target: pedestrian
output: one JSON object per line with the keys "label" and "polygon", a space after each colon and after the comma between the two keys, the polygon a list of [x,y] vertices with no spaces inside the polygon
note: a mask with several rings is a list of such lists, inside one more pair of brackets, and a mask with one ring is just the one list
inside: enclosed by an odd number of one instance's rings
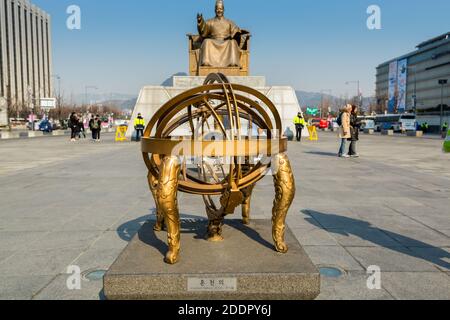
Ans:
{"label": "pedestrian", "polygon": [[70,128],[71,132],[71,140],[72,142],[76,141],[76,134],[78,123],[78,118],[75,112],[73,112],[70,116],[68,122],[68,127]]}
{"label": "pedestrian", "polygon": [[86,137],[84,125],[83,119],[81,115],[78,118],[77,130],[77,135],[80,140],[83,135],[84,139],[86,138]]}
{"label": "pedestrian", "polygon": [[94,142],[96,142],[100,141],[101,123],[99,115],[95,115],[97,116],[92,116],[92,117],[89,123],[89,127],[92,133],[92,138]]}
{"label": "pedestrian", "polygon": [[302,134],[302,132],[306,125],[305,119],[303,117],[302,113],[299,112],[297,116],[294,119],[294,123],[296,130],[296,138],[298,142],[301,142]]}
{"label": "pedestrian", "polygon": [[338,118],[337,122],[340,127],[339,137],[341,140],[340,148],[338,156],[343,158],[347,158],[351,157],[346,153],[346,145],[347,139],[351,139],[350,122],[350,113],[352,110],[352,106],[353,105],[347,104],[341,112]]}
{"label": "pedestrian", "polygon": [[442,127],[442,138],[445,139],[446,139],[448,132],[449,126],[447,121],[445,122],[444,123]]}
{"label": "pedestrian", "polygon": [[354,105],[352,105],[352,110],[350,114],[350,130],[351,138],[347,140],[350,141],[349,153],[348,154],[350,157],[357,158],[360,156],[357,152],[357,143],[359,140],[359,132],[361,127],[361,123],[358,118],[358,107]]}
{"label": "pedestrian", "polygon": [[134,122],[134,126],[136,133],[136,141],[139,142],[144,133],[145,125],[145,121],[142,116],[140,112]]}

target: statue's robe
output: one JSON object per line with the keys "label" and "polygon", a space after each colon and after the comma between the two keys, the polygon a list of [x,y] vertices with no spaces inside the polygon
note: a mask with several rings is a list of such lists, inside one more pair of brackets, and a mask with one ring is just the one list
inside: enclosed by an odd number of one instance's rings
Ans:
{"label": "statue's robe", "polygon": [[235,66],[240,67],[240,60],[241,52],[239,47],[237,41],[233,39],[236,35],[242,31],[230,20],[223,17],[221,18],[216,17],[205,22],[200,23],[198,27],[200,35],[204,40],[203,41],[200,52],[200,66],[223,67],[230,67]]}

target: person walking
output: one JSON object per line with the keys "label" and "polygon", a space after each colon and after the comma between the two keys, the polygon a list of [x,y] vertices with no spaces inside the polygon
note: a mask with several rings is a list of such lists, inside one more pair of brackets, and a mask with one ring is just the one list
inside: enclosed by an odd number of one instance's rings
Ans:
{"label": "person walking", "polygon": [[351,157],[346,153],[346,145],[347,139],[351,139],[350,118],[350,113],[352,110],[352,105],[348,104],[347,104],[341,112],[341,113],[338,119],[338,123],[340,126],[339,138],[341,139],[341,143],[339,152],[338,156],[343,158],[347,158]]}
{"label": "person walking", "polygon": [[75,112],[74,112],[69,116],[68,127],[70,128],[71,132],[71,141],[74,142],[76,141],[76,134],[78,123],[78,118]]}
{"label": "person walking", "polygon": [[442,138],[445,139],[446,139],[448,132],[449,127],[448,122],[444,122],[443,126],[442,127],[441,134],[442,132]]}
{"label": "person walking", "polygon": [[305,119],[304,119],[302,114],[299,112],[297,116],[294,119],[294,123],[296,130],[296,138],[298,142],[301,142],[302,134],[302,132],[306,125]]}
{"label": "person walking", "polygon": [[139,113],[137,118],[134,121],[134,126],[136,133],[136,141],[139,142],[144,133],[145,125],[145,121],[141,114],[142,113]]}
{"label": "person walking", "polygon": [[92,117],[89,123],[89,127],[92,133],[92,139],[95,143],[96,142],[100,141],[101,123],[99,116],[100,115],[95,115],[97,116],[92,116]]}
{"label": "person walking", "polygon": [[86,137],[84,125],[83,117],[80,115],[78,118],[78,120],[76,132],[77,132],[76,134],[79,140],[80,138],[81,140],[82,135],[85,139]]}
{"label": "person walking", "polygon": [[359,140],[359,133],[361,125],[361,123],[358,118],[358,107],[354,105],[352,105],[352,110],[350,114],[350,130],[351,138],[347,141],[350,141],[349,153],[348,154],[350,157],[357,158],[360,156],[357,152],[357,143]]}

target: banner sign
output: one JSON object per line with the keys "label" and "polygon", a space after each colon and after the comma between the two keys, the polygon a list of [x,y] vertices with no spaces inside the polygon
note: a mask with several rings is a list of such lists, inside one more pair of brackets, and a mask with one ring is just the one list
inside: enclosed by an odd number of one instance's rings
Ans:
{"label": "banner sign", "polygon": [[389,68],[389,80],[388,99],[389,97],[388,106],[388,111],[389,113],[393,113],[395,112],[396,104],[397,84],[398,63],[399,62],[395,61],[390,63]]}
{"label": "banner sign", "polygon": [[397,104],[397,112],[400,113],[404,113],[406,110],[407,88],[408,63],[408,59],[403,59],[398,62],[398,80],[397,85],[398,89]]}

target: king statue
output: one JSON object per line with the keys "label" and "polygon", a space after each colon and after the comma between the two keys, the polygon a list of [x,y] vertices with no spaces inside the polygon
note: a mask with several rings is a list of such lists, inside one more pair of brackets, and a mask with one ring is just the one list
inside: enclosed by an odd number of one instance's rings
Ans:
{"label": "king statue", "polygon": [[215,18],[205,21],[202,14],[198,14],[197,18],[199,35],[204,39],[200,51],[200,66],[219,67],[240,67],[240,60],[241,52],[238,43],[235,39],[241,32],[240,28],[233,22],[224,17],[224,5],[223,0],[217,0],[215,8],[216,16]]}

